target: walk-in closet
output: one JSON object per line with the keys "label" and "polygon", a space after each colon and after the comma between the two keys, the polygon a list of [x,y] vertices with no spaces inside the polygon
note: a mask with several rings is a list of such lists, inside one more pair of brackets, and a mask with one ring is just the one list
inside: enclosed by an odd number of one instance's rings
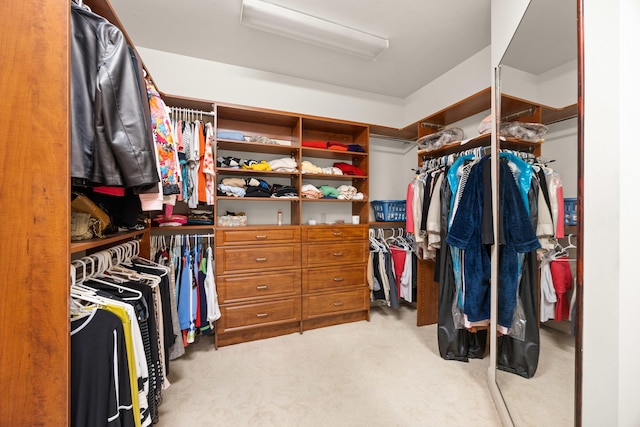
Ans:
{"label": "walk-in closet", "polygon": [[510,0],[403,2],[232,0],[207,3],[115,0],[7,1],[0,6],[2,140],[0,271],[4,284],[0,288],[0,426],[321,426],[325,425],[640,426],[640,410],[632,399],[640,374],[634,359],[640,345],[632,339],[639,293],[634,266],[638,255],[637,200],[632,196],[640,173],[634,123],[640,86],[634,74],[640,8],[633,2]]}

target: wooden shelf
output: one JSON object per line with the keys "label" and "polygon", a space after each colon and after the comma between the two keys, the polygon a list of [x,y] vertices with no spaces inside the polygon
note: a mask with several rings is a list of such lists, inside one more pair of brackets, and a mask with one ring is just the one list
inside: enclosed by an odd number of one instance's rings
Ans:
{"label": "wooden shelf", "polygon": [[139,230],[127,232],[121,232],[109,235],[101,239],[97,238],[81,241],[71,242],[71,252],[72,254],[113,244],[131,239],[142,235],[149,231],[147,228],[143,230]]}
{"label": "wooden shelf", "polygon": [[[381,135],[385,137],[409,140],[414,140],[437,129],[430,126],[445,127],[471,116],[489,110],[491,106],[491,89],[487,88],[444,109],[423,118],[401,129],[397,129],[381,126],[370,125],[370,134],[375,135]],[[501,112],[503,117],[516,116],[531,114],[539,108],[539,121],[543,124],[549,124],[576,117],[578,113],[577,104],[574,104],[560,108],[552,107],[535,103],[503,93],[501,100]],[[422,123],[426,124],[424,129]]]}
{"label": "wooden shelf", "polygon": [[367,199],[360,200],[346,199],[328,199],[323,198],[319,199],[305,198],[300,199],[304,202],[311,202],[332,203],[365,203],[369,200]]}
{"label": "wooden shelf", "polygon": [[296,177],[300,173],[296,172],[266,171],[249,169],[233,168],[217,168],[216,171],[217,175],[256,175],[288,177]]}
{"label": "wooden shelf", "polygon": [[393,228],[400,227],[404,228],[406,225],[406,221],[375,221],[368,224],[370,228]]}
{"label": "wooden shelf", "polygon": [[267,201],[274,202],[299,202],[301,198],[284,198],[262,197],[244,197],[222,196],[217,196],[217,200],[221,201],[225,200],[242,201],[260,201],[269,202]]}
{"label": "wooden shelf", "polygon": [[295,153],[300,148],[296,145],[291,145],[271,144],[230,140],[223,140],[219,139],[216,141],[218,150],[234,151],[247,152],[275,154],[289,155],[293,152]]}
{"label": "wooden shelf", "polygon": [[360,179],[364,180],[368,179],[368,176],[345,175],[319,174],[307,173],[300,175],[303,180],[356,180]]}
{"label": "wooden shelf", "polygon": [[151,227],[151,235],[160,235],[183,234],[200,234],[198,233],[189,233],[192,231],[205,231],[209,233],[213,233],[214,228],[214,224],[205,224],[201,225],[193,225],[171,226],[163,226],[165,227],[155,226]]}
{"label": "wooden shelf", "polygon": [[302,154],[303,158],[306,157],[321,158],[343,160],[348,160],[366,158],[368,153],[357,152],[351,151],[340,151],[320,148],[306,147],[302,146]]}
{"label": "wooden shelf", "polygon": [[260,124],[268,126],[276,126],[286,128],[296,128],[300,119],[300,115],[266,109],[233,104],[217,103],[217,114],[219,118],[228,121]]}
{"label": "wooden shelf", "polygon": [[[481,147],[489,147],[491,144],[491,134],[484,134],[468,140],[463,145],[461,140],[434,150],[430,151],[422,150],[418,150],[418,155],[424,158],[434,158],[470,149]],[[513,149],[513,150],[533,152],[543,141],[534,142],[526,141],[517,138],[501,137],[500,140],[500,148]]]}

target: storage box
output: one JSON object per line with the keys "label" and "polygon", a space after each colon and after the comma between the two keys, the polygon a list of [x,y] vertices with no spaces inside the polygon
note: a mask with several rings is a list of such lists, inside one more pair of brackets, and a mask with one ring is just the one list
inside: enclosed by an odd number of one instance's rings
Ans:
{"label": "storage box", "polygon": [[376,221],[397,222],[406,221],[406,200],[375,200],[370,202],[374,212]]}
{"label": "storage box", "polygon": [[224,215],[222,216],[218,216],[217,221],[217,226],[222,227],[230,227],[247,226],[247,216]]}
{"label": "storage box", "polygon": [[570,226],[577,226],[577,198],[564,198],[564,217],[565,225]]}

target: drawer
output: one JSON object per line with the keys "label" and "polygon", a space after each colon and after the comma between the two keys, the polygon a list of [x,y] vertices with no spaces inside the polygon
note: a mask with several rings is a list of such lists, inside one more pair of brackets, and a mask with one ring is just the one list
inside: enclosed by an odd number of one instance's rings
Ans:
{"label": "drawer", "polygon": [[257,274],[225,276],[220,276],[216,278],[216,283],[220,304],[252,299],[270,298],[299,295],[301,288],[301,274],[300,270],[291,271]]}
{"label": "drawer", "polygon": [[353,290],[314,295],[303,296],[303,319],[309,319],[339,313],[367,310],[370,303],[369,290],[365,288]]}
{"label": "drawer", "polygon": [[362,242],[326,243],[302,243],[302,265],[305,267],[321,267],[342,264],[359,264],[367,262],[369,249],[368,241],[360,241]]}
{"label": "drawer", "polygon": [[302,242],[329,241],[358,240],[368,240],[368,227],[365,225],[321,225],[319,226],[302,226]]}
{"label": "drawer", "polygon": [[300,244],[283,244],[281,245],[258,246],[242,247],[216,247],[215,254],[215,266],[217,275],[279,270],[286,269],[295,269],[300,268],[301,264]]}
{"label": "drawer", "polygon": [[274,301],[264,302],[240,305],[233,305],[221,306],[221,317],[218,322],[219,332],[256,326],[278,323],[300,321],[301,317],[301,302],[300,297],[296,297]]}
{"label": "drawer", "polygon": [[303,293],[307,293],[331,290],[337,290],[347,288],[368,287],[366,280],[366,264],[345,267],[311,268],[302,270],[302,285]]}
{"label": "drawer", "polygon": [[220,228],[216,228],[216,245],[220,246],[235,245],[254,245],[277,243],[294,243],[300,241],[300,226],[294,226],[262,227],[255,226],[253,227],[244,227],[236,229]]}

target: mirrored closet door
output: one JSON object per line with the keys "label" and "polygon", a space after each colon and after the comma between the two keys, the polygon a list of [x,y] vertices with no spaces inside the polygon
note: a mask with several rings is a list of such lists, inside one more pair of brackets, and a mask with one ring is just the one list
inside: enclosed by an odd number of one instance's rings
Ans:
{"label": "mirrored closet door", "polygon": [[[531,0],[499,66],[500,81],[496,85],[501,90],[496,98],[500,115],[497,127],[500,131],[500,148],[509,148],[509,137],[505,137],[520,121],[525,139],[537,140],[538,136],[545,141],[525,150],[533,159],[528,159],[538,177],[540,197],[537,202],[546,204],[552,217],[553,234],[535,258],[521,260],[520,275],[532,273],[530,282],[520,281],[518,308],[524,316],[522,337],[499,336],[492,357],[496,357],[496,381],[512,422],[517,426],[536,426],[551,423],[555,426],[573,426],[575,421],[576,330],[581,312],[575,299],[579,236],[577,220],[577,207],[579,175],[578,144],[578,78],[577,5],[574,1]],[[554,213],[554,199],[561,204]],[[531,123],[540,123],[545,126],[537,127]],[[530,131],[536,135],[525,135]]]}

